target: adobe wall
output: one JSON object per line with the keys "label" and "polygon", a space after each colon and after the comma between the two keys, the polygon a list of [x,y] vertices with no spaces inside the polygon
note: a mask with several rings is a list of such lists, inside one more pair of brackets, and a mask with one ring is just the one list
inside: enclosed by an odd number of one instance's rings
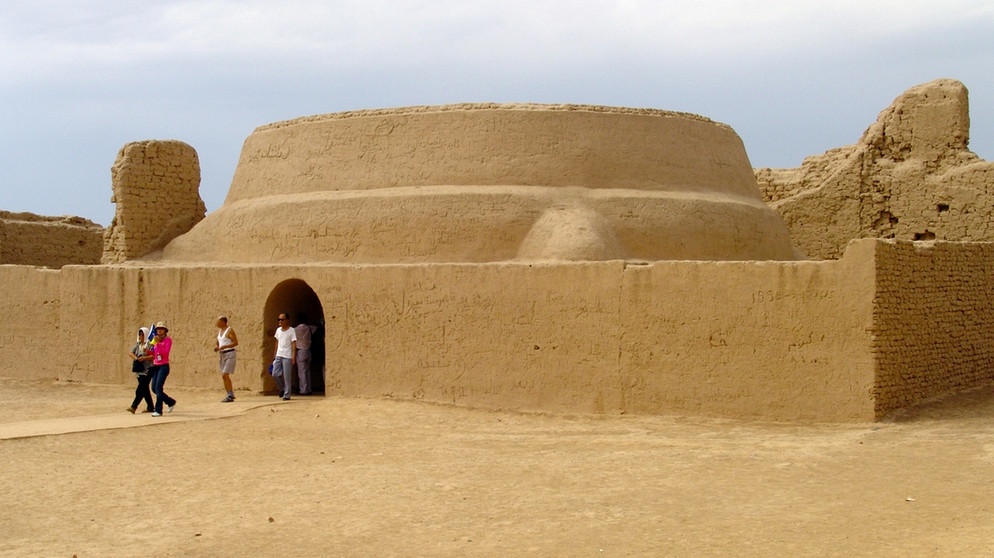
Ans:
{"label": "adobe wall", "polygon": [[103,227],[86,219],[78,217],[48,217],[27,213],[16,213],[0,211],[0,264],[30,265],[57,268],[70,264],[91,265],[100,262],[103,245]]}
{"label": "adobe wall", "polygon": [[625,333],[619,354],[622,370],[630,371],[624,389],[633,396],[635,412],[662,414],[679,413],[812,421],[859,421],[872,419],[873,356],[870,351],[871,310],[874,293],[873,242],[852,244],[842,260],[834,262],[661,262],[642,268],[630,268],[622,295]]}
{"label": "adobe wall", "polygon": [[[647,266],[610,262],[544,265],[510,264],[254,267],[132,267],[68,266],[59,271],[22,266],[1,266],[0,275],[7,287],[0,300],[0,374],[4,377],[132,384],[126,353],[137,326],[166,319],[175,340],[173,384],[217,388],[213,318],[228,313],[242,343],[235,386],[258,391],[272,386],[263,373],[273,353],[271,336],[278,311],[296,312],[300,293],[285,290],[294,281],[311,286],[320,300],[327,329],[327,394],[348,396],[391,397],[495,408],[556,412],[686,414],[796,421],[870,421],[934,396],[994,382],[994,346],[990,334],[994,312],[994,245],[943,243],[933,245],[864,240],[851,245],[842,260],[814,262],[658,262]],[[65,339],[49,357],[38,359],[38,338]]]}
{"label": "adobe wall", "polygon": [[835,149],[805,159],[801,167],[790,169],[756,169],[757,180],[764,199],[780,214],[790,230],[790,237],[800,251],[811,259],[839,258],[849,241],[858,238],[882,238],[904,240],[939,240],[963,242],[994,241],[994,163],[982,160],[968,149],[970,125],[967,88],[957,80],[943,79],[913,87],[897,98],[866,131],[856,144]]}
{"label": "adobe wall", "polygon": [[994,243],[942,243],[882,242],[877,244],[877,293],[874,304],[874,334],[873,351],[877,358],[875,397],[878,417],[938,395],[991,384],[994,376]]}
{"label": "adobe wall", "polygon": [[188,231],[206,215],[206,207],[199,194],[200,176],[199,160],[196,151],[188,144],[178,141],[148,140],[126,144],[120,149],[111,171],[113,196],[111,201],[116,204],[115,215],[104,236],[103,263],[120,263],[161,249],[171,240]]}
{"label": "adobe wall", "polygon": [[61,342],[66,339],[60,334],[61,307],[60,286],[63,278],[59,271],[30,266],[0,265],[0,326],[0,377],[28,380],[56,379],[65,372],[62,368]]}
{"label": "adobe wall", "polygon": [[222,312],[228,315],[242,342],[235,387],[264,390],[263,372],[272,354],[271,334],[278,310],[295,313],[289,293],[277,296],[283,303],[266,302],[281,282],[298,278],[314,289],[323,307],[326,329],[328,394],[412,399],[496,408],[559,412],[693,414],[785,420],[871,420],[873,377],[869,334],[873,294],[872,243],[855,247],[851,256],[837,262],[660,262],[650,265],[627,265],[621,261],[560,264],[454,264],[371,266],[64,267],[61,324],[66,331],[100,332],[68,347],[58,374],[65,380],[132,383],[125,352],[137,326],[155,320],[166,320],[175,339],[173,384],[218,388],[213,350],[213,317]]}
{"label": "adobe wall", "polygon": [[[862,273],[865,284],[860,289],[858,264],[823,265],[815,264],[663,262],[645,266],[607,262],[598,264],[398,267],[387,282],[378,281],[374,267],[359,268],[340,288],[351,297],[340,337],[333,344],[342,347],[335,372],[344,392],[381,396],[383,387],[392,385],[391,395],[468,405],[561,412],[695,414],[795,419],[866,420],[872,379],[869,359],[859,363],[852,355],[867,354],[871,275]],[[832,332],[807,312],[831,316]],[[417,339],[398,347],[396,339]],[[867,272],[873,262],[863,259]],[[351,370],[365,371],[357,378]]]}
{"label": "adobe wall", "polygon": [[[138,328],[159,321],[166,321],[175,342],[172,357],[176,364],[176,373],[170,375],[170,383],[190,386],[213,387],[221,379],[216,375],[213,349],[216,333],[213,324],[218,314],[229,311],[244,350],[256,343],[258,351],[262,338],[247,327],[260,321],[242,323],[238,318],[243,315],[256,316],[255,305],[260,303],[254,285],[254,273],[228,269],[200,268],[145,268],[134,266],[67,266],[62,269],[62,291],[61,324],[66,331],[85,332],[85,341],[68,345],[62,355],[64,360],[59,376],[63,380],[88,382],[132,384],[133,380],[127,353],[134,341]],[[259,388],[248,374],[237,374],[236,386]]]}

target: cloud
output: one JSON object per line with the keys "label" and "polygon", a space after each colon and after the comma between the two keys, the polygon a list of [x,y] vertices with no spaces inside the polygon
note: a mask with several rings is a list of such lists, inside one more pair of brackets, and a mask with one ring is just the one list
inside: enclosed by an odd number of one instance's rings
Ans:
{"label": "cloud", "polygon": [[128,141],[153,138],[185,140],[200,151],[204,176],[202,192],[212,210],[223,200],[243,139],[256,125],[304,115],[362,108],[473,101],[566,102],[651,107],[695,112],[732,125],[743,138],[756,165],[797,165],[804,156],[854,141],[882,108],[909,86],[940,77],[961,78],[972,91],[975,146],[991,145],[980,137],[994,110],[994,79],[988,69],[994,61],[994,5],[987,0],[786,2],[769,0],[556,1],[300,0],[171,0],[148,2],[113,0],[7,0],[0,24],[0,117],[6,128],[0,135],[0,160],[10,187],[0,194],[0,209],[28,209],[37,199],[15,198],[23,190],[48,188],[40,198],[66,206],[37,212],[76,212],[107,223],[110,214],[108,169],[118,148]]}
{"label": "cloud", "polygon": [[552,2],[513,0],[503,2],[427,1],[398,2],[382,0],[315,2],[301,0],[197,1],[147,2],[98,1],[7,3],[0,40],[0,74],[56,81],[67,75],[82,77],[75,69],[105,70],[121,66],[141,68],[175,60],[190,64],[280,65],[285,68],[355,71],[377,68],[426,67],[445,62],[465,66],[480,60],[501,67],[540,64],[582,65],[627,56],[660,58],[677,66],[769,55],[797,55],[844,42],[893,36],[923,28],[963,22],[994,19],[994,7],[987,2],[864,1],[806,2],[708,0]]}

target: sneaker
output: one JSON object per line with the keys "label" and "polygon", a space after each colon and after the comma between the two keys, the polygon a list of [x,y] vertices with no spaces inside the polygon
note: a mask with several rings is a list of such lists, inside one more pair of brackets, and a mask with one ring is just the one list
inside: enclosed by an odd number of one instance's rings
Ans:
{"label": "sneaker", "polygon": [[158,412],[154,412],[150,415],[153,417],[161,417],[162,415],[162,414]]}
{"label": "sneaker", "polygon": [[169,405],[168,404],[166,413],[171,413],[173,410],[176,404],[175,403],[173,405]]}
{"label": "sneaker", "polygon": [[132,414],[135,414],[136,410],[134,407],[130,407],[126,409],[128,410],[127,411]]}
{"label": "sneaker", "polygon": [[221,402],[233,402],[235,399],[236,398],[232,395],[229,395],[225,397]]}
{"label": "sneaker", "polygon": [[291,399],[290,396],[284,396],[282,399],[285,401],[289,401]]}

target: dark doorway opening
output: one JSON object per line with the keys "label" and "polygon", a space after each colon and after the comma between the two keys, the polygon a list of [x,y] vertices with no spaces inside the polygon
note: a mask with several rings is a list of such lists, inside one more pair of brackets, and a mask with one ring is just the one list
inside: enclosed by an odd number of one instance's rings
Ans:
{"label": "dark doorway opening", "polygon": [[[298,279],[288,279],[276,285],[268,297],[264,308],[262,354],[262,376],[264,393],[276,393],[276,385],[268,371],[275,355],[275,343],[274,334],[278,326],[277,319],[281,313],[285,313],[290,319],[292,326],[297,326],[302,322],[315,327],[312,337],[312,358],[310,376],[311,389],[314,394],[323,394],[325,390],[325,373],[324,312],[319,298],[315,292],[305,281]],[[293,382],[295,394],[299,388],[296,368]]]}

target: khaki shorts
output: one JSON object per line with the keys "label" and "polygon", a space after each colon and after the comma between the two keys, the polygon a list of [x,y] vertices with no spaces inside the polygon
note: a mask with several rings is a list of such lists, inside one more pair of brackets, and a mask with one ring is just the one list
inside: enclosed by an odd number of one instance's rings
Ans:
{"label": "khaki shorts", "polygon": [[219,369],[222,374],[231,374],[235,372],[236,358],[236,350],[219,351]]}

